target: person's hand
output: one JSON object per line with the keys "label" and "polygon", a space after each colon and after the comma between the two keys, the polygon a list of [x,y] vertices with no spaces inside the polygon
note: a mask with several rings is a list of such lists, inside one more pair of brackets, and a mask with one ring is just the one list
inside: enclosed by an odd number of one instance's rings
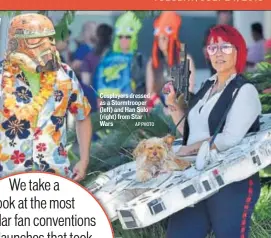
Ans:
{"label": "person's hand", "polygon": [[177,104],[176,92],[175,92],[172,82],[168,82],[170,83],[165,84],[163,88],[163,92],[166,94],[166,98],[165,102],[167,106],[168,106],[171,111],[173,111],[177,110],[178,105]]}
{"label": "person's hand", "polygon": [[72,179],[78,182],[84,179],[86,175],[86,171],[88,166],[87,164],[82,162],[83,161],[79,161],[75,166],[73,169],[74,178]]}
{"label": "person's hand", "polygon": [[164,85],[163,92],[167,93],[165,102],[171,112],[174,111],[180,110],[184,110],[186,107],[184,100],[184,96],[182,93],[177,99],[175,90],[172,83],[173,82],[170,82]]}
{"label": "person's hand", "polygon": [[176,155],[181,156],[187,156],[191,154],[191,148],[188,146],[181,146],[181,147],[177,153],[176,154]]}
{"label": "person's hand", "polygon": [[72,60],[71,67],[74,71],[76,71],[80,70],[82,63],[82,61],[80,60],[74,60],[73,62]]}

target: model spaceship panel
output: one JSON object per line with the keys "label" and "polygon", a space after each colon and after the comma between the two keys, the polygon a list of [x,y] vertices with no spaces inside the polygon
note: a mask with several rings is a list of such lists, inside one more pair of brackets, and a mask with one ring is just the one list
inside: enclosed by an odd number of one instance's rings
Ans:
{"label": "model spaceship panel", "polygon": [[[110,219],[113,220],[119,219],[122,225],[123,229],[134,229],[146,227],[160,221],[176,212],[193,205],[209,197],[217,192],[226,185],[245,179],[271,164],[271,115],[267,114],[260,117],[261,125],[261,130],[257,133],[250,133],[236,146],[226,151],[219,153],[214,150],[210,153],[212,163],[207,166],[203,171],[198,171],[193,165],[184,171],[176,171],[160,175],[144,183],[140,183],[136,181],[136,163],[135,161],[122,165],[99,176],[88,188],[102,204],[107,212]],[[181,140],[177,140],[173,147],[174,152],[178,151],[181,146]],[[186,158],[191,161],[195,160],[196,156]],[[172,198],[178,202],[172,202]]]}

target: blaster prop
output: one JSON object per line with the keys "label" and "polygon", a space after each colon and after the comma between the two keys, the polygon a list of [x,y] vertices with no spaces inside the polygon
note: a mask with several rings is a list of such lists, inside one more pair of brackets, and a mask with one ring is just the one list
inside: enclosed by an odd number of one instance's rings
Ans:
{"label": "blaster prop", "polygon": [[[166,84],[170,82],[172,82],[174,88],[176,93],[177,98],[182,94],[184,95],[184,99],[185,103],[188,103],[189,99],[189,80],[191,72],[189,67],[190,63],[190,61],[187,57],[186,46],[185,44],[181,44],[180,60],[180,64],[176,64],[172,67],[167,69],[166,75],[165,78]],[[169,88],[165,86],[163,89],[163,93],[168,94],[169,92]]]}

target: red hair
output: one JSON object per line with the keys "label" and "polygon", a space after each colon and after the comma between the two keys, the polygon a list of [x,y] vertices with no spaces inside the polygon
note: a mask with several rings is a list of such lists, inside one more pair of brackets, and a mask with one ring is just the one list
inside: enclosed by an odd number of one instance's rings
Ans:
{"label": "red hair", "polygon": [[247,54],[247,50],[246,43],[243,37],[237,29],[231,26],[227,25],[218,25],[210,29],[210,33],[207,40],[207,45],[210,44],[211,39],[215,40],[214,41],[214,42],[218,42],[218,37],[222,38],[223,41],[228,42],[235,46],[237,50],[237,54],[236,69],[237,73],[241,73],[244,71],[246,64]]}

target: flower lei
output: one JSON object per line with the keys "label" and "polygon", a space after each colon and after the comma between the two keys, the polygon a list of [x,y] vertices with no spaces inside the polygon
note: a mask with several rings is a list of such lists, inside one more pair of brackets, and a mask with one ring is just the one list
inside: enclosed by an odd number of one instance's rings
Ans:
{"label": "flower lei", "polygon": [[57,72],[47,72],[41,74],[40,89],[38,95],[34,96],[32,102],[24,106],[20,106],[16,105],[15,87],[15,75],[21,71],[17,66],[11,65],[5,65],[5,70],[3,76],[3,80],[2,84],[3,90],[4,96],[5,94],[4,106],[8,111],[8,113],[13,112],[16,116],[18,120],[25,120],[29,121],[32,125],[33,128],[37,121],[40,112],[44,106],[46,102],[53,93],[53,88],[56,80]]}

